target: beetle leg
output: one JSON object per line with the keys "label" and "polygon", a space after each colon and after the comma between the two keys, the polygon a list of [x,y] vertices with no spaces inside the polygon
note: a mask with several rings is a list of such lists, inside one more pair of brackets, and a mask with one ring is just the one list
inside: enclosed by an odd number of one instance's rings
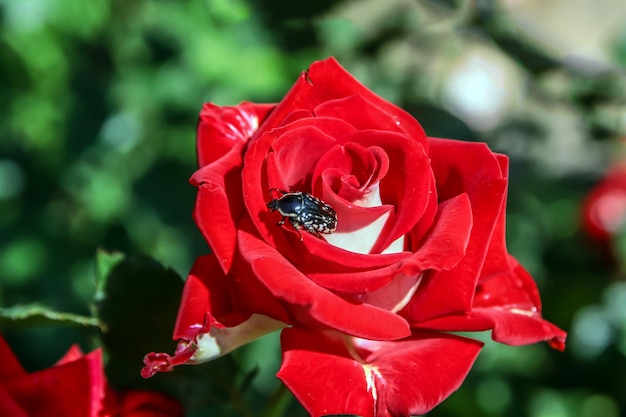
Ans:
{"label": "beetle leg", "polygon": [[322,235],[313,227],[311,226],[307,226],[305,227],[307,231],[308,232],[316,237],[320,239],[323,239]]}
{"label": "beetle leg", "polygon": [[295,218],[291,217],[290,216],[289,220],[293,227],[296,232],[297,232],[301,242],[303,241],[303,239],[301,231],[300,231],[303,227]]}

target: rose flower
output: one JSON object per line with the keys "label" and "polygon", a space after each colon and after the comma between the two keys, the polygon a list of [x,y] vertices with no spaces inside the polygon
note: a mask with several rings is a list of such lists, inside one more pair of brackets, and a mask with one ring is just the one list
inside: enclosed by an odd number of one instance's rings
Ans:
{"label": "rose flower", "polygon": [[585,199],[582,206],[583,222],[584,227],[589,236],[600,242],[608,244],[612,238],[620,232],[626,223],[626,163],[620,163],[610,168],[600,182],[594,186]]}
{"label": "rose flower", "polygon": [[73,346],[53,367],[27,374],[4,340],[0,335],[0,416],[7,417],[183,417],[182,404],[159,393],[141,390],[131,390],[115,392],[108,386],[104,372],[102,361],[102,351],[98,349],[84,356],[77,346]]}
{"label": "rose flower", "polygon": [[[554,348],[564,349],[565,333],[541,317],[540,299],[533,278],[508,254],[505,244],[505,211],[508,158],[492,152],[485,144],[427,137],[419,123],[405,111],[373,94],[332,59],[312,63],[278,105],[248,104],[221,107],[206,103],[200,114],[197,143],[199,168],[190,180],[198,189],[194,218],[213,253],[198,258],[186,282],[173,338],[179,341],[175,355],[149,353],[142,374],[147,377],[179,364],[203,362],[226,353],[263,333],[282,328],[283,363],[278,375],[312,415],[353,414],[364,416],[404,416],[426,413],[457,389],[471,368],[482,343],[446,332],[492,330],[493,339],[513,346],[547,340]],[[336,215],[336,229],[331,211],[321,210],[328,205]]]}

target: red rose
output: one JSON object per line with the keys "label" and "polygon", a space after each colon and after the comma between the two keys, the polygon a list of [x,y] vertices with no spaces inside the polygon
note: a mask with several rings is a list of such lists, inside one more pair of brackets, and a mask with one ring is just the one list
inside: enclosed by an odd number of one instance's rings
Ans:
{"label": "red rose", "polygon": [[54,366],[38,372],[26,373],[2,337],[0,335],[0,416],[7,417],[183,417],[181,404],[161,394],[148,391],[131,390],[120,393],[113,392],[107,384],[102,365],[102,352],[98,349],[84,356],[77,346],[73,346]]}
{"label": "red rose", "polygon": [[[200,168],[190,180],[198,189],[194,218],[214,253],[198,259],[187,281],[173,337],[180,340],[176,355],[147,354],[143,376],[172,369],[176,364],[202,362],[229,351],[264,332],[288,326],[282,333],[283,363],[279,376],[312,415],[355,414],[366,416],[402,416],[425,413],[448,396],[462,383],[481,347],[482,343],[443,332],[492,329],[494,340],[514,345],[546,340],[559,350],[564,348],[565,333],[541,318],[540,300],[533,280],[507,253],[504,234],[508,160],[483,144],[427,137],[418,122],[406,112],[379,97],[359,83],[332,58],[312,64],[277,106],[244,103],[230,108],[206,104],[201,113],[197,144]],[[320,236],[295,228],[288,222],[277,226],[283,215],[268,209],[268,201],[282,194],[274,189],[310,194],[334,208],[338,221],[336,232]]]}
{"label": "red rose", "polygon": [[585,200],[583,206],[583,224],[588,234],[593,238],[601,242],[606,243],[622,229],[626,224],[626,165],[620,164],[609,170],[604,177],[591,191]]}

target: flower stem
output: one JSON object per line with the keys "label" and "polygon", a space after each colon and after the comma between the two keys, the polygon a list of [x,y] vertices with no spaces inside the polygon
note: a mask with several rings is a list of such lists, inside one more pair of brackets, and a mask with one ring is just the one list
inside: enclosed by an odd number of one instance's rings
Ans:
{"label": "flower stem", "polygon": [[264,412],[261,417],[270,417],[283,416],[288,407],[289,404],[293,397],[291,393],[284,384],[280,384],[278,388],[272,395],[268,400],[267,406]]}

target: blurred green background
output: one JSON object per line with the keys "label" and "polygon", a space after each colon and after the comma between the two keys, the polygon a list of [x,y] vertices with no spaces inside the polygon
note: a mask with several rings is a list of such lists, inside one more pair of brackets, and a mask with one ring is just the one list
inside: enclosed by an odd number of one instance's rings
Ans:
{"label": "blurred green background", "polygon": [[[544,316],[570,333],[567,351],[558,354],[543,344],[519,348],[488,344],[463,387],[429,416],[619,417],[626,414],[626,283],[622,271],[611,264],[602,248],[586,238],[580,224],[580,202],[619,154],[620,138],[626,136],[626,5],[622,0],[568,1],[356,0],[352,1],[204,0],[0,0],[0,305],[6,307],[37,302],[62,312],[88,315],[94,289],[94,256],[98,248],[150,255],[185,276],[195,257],[206,252],[206,246],[190,218],[196,191],[187,181],[195,168],[195,125],[203,101],[234,105],[241,101],[278,102],[309,62],[332,55],[369,88],[413,113],[430,135],[485,142],[511,157],[508,221],[508,248],[535,276],[544,301]],[[31,371],[51,365],[74,341],[91,350],[93,335],[81,328],[47,327],[5,332],[20,358]],[[251,384],[254,401],[271,403],[281,391],[274,374],[280,361],[276,338],[270,336],[234,355],[242,369],[256,369]],[[192,415],[260,415],[251,405],[200,411]],[[292,400],[289,415],[305,415]]]}

